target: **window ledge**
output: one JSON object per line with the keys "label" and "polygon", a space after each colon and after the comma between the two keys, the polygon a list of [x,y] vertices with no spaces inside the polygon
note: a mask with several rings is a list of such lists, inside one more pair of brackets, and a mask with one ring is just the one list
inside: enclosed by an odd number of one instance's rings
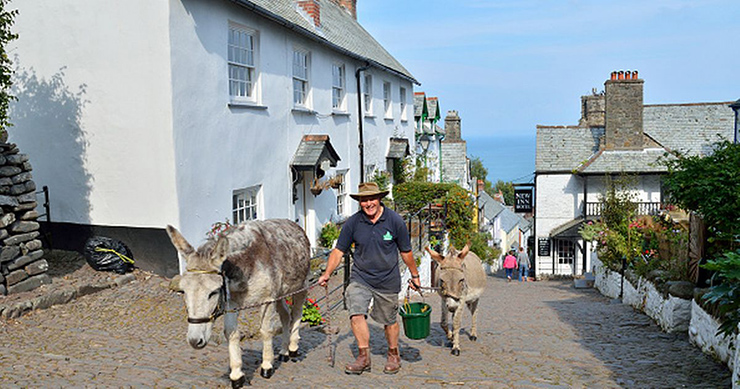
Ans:
{"label": "window ledge", "polygon": [[365,118],[370,119],[374,119],[377,117],[373,114],[368,113],[364,113],[363,116]]}
{"label": "window ledge", "polygon": [[350,114],[348,111],[334,110],[332,112],[333,117],[334,116],[350,116]]}
{"label": "window ledge", "polygon": [[389,121],[391,121],[395,119],[392,117],[386,117],[388,116],[384,117],[384,120]]}
{"label": "window ledge", "polygon": [[295,106],[292,108],[292,112],[297,113],[312,115],[316,115],[319,114],[315,111],[305,107]]}
{"label": "window ledge", "polygon": [[252,102],[238,101],[230,101],[228,104],[229,107],[240,108],[247,108],[265,110],[269,108],[267,106]]}

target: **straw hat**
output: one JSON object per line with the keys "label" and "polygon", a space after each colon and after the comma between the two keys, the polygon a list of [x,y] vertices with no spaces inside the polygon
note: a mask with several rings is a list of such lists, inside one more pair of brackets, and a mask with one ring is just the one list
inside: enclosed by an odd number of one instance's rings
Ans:
{"label": "straw hat", "polygon": [[359,201],[362,198],[379,195],[381,198],[386,196],[390,191],[381,191],[376,183],[372,182],[366,182],[360,184],[358,189],[358,193],[350,194],[352,198]]}

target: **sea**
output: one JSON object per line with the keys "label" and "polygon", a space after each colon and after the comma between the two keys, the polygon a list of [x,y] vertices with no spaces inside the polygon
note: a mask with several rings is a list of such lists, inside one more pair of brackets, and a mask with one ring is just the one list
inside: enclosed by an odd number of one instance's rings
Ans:
{"label": "sea", "polygon": [[515,135],[463,136],[467,143],[467,149],[468,157],[472,158],[479,157],[488,172],[488,180],[494,184],[499,180],[516,183],[534,183],[536,136],[533,134]]}

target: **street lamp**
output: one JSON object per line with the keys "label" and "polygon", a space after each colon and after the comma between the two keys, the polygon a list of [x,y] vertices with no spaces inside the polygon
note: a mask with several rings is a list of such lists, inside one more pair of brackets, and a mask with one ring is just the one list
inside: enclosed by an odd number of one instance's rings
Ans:
{"label": "street lamp", "polygon": [[424,156],[426,153],[430,144],[430,140],[427,135],[422,135],[419,140],[419,142],[422,148]]}
{"label": "street lamp", "polygon": [[735,115],[734,132],[734,143],[737,144],[738,142],[738,132],[740,132],[740,123],[739,117],[740,103],[740,99],[739,99],[733,103],[728,106],[733,109]]}

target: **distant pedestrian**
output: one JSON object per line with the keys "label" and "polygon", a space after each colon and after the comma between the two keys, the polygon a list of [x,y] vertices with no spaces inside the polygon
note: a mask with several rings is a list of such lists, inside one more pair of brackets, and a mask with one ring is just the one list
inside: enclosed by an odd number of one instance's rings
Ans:
{"label": "distant pedestrian", "polygon": [[531,265],[530,260],[528,255],[525,251],[523,247],[519,247],[519,252],[517,255],[517,263],[519,270],[519,281],[528,282],[528,272]]}
{"label": "distant pedestrian", "polygon": [[511,281],[514,269],[518,267],[516,258],[514,255],[514,250],[510,250],[504,260],[504,262],[503,266],[506,272],[506,274],[508,282],[510,282]]}

